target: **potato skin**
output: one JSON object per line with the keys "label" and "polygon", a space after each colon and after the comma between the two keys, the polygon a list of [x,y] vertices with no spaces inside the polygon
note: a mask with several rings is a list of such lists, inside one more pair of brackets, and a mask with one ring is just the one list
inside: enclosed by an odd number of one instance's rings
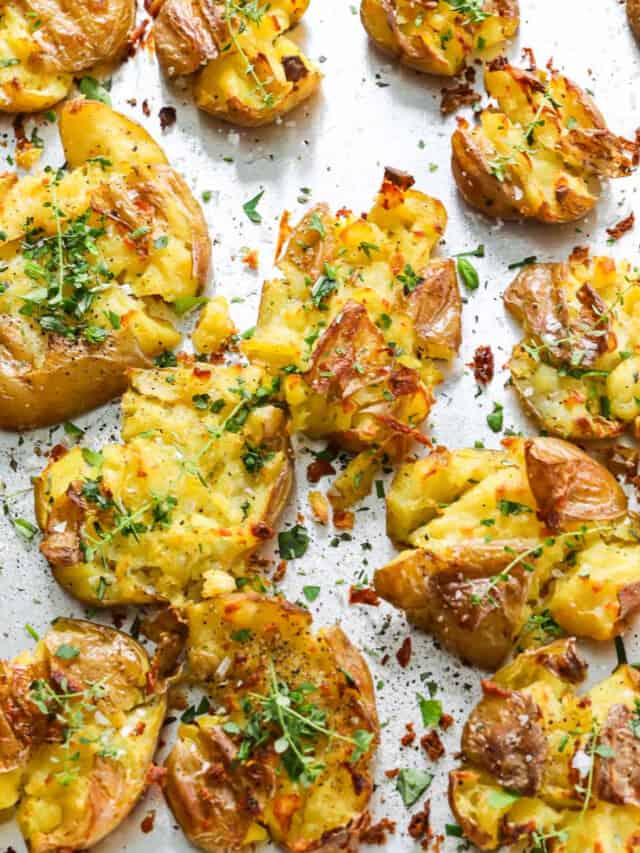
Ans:
{"label": "potato skin", "polygon": [[124,392],[128,383],[127,371],[131,367],[142,367],[151,365],[131,333],[112,338],[99,347],[82,341],[72,342],[61,336],[51,336],[46,357],[42,365],[36,367],[14,356],[12,352],[17,327],[11,317],[0,315],[0,429],[20,431],[61,422],[105,403]]}
{"label": "potato skin", "polygon": [[[113,719],[119,758],[102,756],[89,740],[83,742],[82,729],[71,736],[78,751],[79,783],[86,782],[86,797],[77,804],[64,786],[53,777],[62,760],[60,752],[63,729],[50,715],[46,728],[29,726],[30,735],[21,764],[23,777],[17,782],[15,797],[21,797],[16,818],[31,853],[54,853],[61,850],[80,850],[95,845],[118,826],[133,808],[147,786],[147,772],[151,764],[166,709],[166,696],[149,690],[150,662],[145,650],[129,636],[113,629],[82,620],[54,619],[52,629],[41,639],[32,657],[21,656],[19,662],[3,663],[4,678],[12,678],[12,693],[6,696],[0,688],[0,718],[23,732],[30,719],[42,718],[42,713],[30,699],[34,683],[47,680],[59,693],[61,681],[66,679],[78,692],[95,683],[108,684],[108,692],[96,701],[95,708]],[[52,808],[60,806],[60,818],[56,826],[43,829]],[[21,697],[14,690],[26,676],[28,693]],[[74,651],[74,655],[64,659],[57,651],[63,646]],[[136,733],[120,734],[127,725],[137,726]],[[16,700],[20,700],[22,717],[15,717]],[[0,757],[5,757],[7,742],[4,738]],[[48,784],[41,779],[49,771]]]}
{"label": "potato skin", "polygon": [[[198,725],[182,725],[176,744],[166,762],[167,774],[164,793],[177,820],[193,844],[209,853],[247,850],[252,842],[266,840],[267,833],[286,850],[326,853],[357,849],[359,834],[368,821],[367,804],[373,788],[369,767],[370,751],[345,774],[350,747],[335,754],[331,745],[321,755],[327,766],[317,781],[303,788],[280,767],[268,742],[247,761],[237,761],[238,737],[225,732],[223,716],[200,718]],[[318,696],[331,724],[343,735],[361,728],[373,734],[376,743],[379,731],[373,684],[366,662],[338,626],[312,635],[310,614],[286,601],[252,593],[234,593],[188,609],[190,660],[194,679],[207,682],[213,703],[227,708],[232,717],[239,707],[238,699],[248,691],[263,693],[269,686],[264,671],[265,649],[277,671],[277,678],[292,686],[304,681],[323,686]],[[339,796],[338,814],[344,814],[345,825],[336,825],[336,816],[326,811],[327,797]],[[232,680],[217,675],[221,660],[233,660],[229,673],[237,680],[232,690],[235,702],[228,692]],[[239,647],[233,629],[249,634]],[[215,775],[209,771],[212,765],[220,769]],[[351,676],[345,686],[345,671]]]}
{"label": "potato skin", "polygon": [[630,26],[636,38],[640,38],[640,0],[627,0],[626,7],[627,15]]}

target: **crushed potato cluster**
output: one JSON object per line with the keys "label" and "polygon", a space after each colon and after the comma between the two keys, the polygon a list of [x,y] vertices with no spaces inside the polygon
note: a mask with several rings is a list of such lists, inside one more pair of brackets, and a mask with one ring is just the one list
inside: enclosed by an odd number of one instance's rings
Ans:
{"label": "crushed potato cluster", "polygon": [[5,810],[17,805],[16,819],[31,853],[84,849],[97,843],[127,816],[147,786],[147,777],[167,709],[163,690],[150,689],[150,663],[146,652],[132,638],[113,629],[78,620],[57,619],[32,653],[22,653],[13,661],[0,661],[0,809]]}
{"label": "crushed potato cluster", "polygon": [[43,110],[63,100],[71,90],[74,74],[93,69],[100,64],[118,59],[126,46],[128,37],[134,23],[136,7],[135,0],[108,0],[104,2],[87,4],[86,0],[1,0],[0,9],[0,111],[22,113]]}
{"label": "crushed potato cluster", "polygon": [[[167,764],[166,798],[188,837],[198,848],[217,853],[222,836],[236,851],[271,838],[289,850],[312,850],[332,842],[332,849],[352,849],[368,819],[367,806],[373,789],[369,765],[379,732],[373,685],[366,663],[338,626],[313,634],[310,613],[281,599],[249,593],[234,593],[187,607],[189,661],[193,678],[205,688],[212,708],[193,723],[183,724]],[[222,769],[218,775],[205,772],[213,763]]]}
{"label": "crushed potato cluster", "polygon": [[470,58],[487,55],[514,37],[519,27],[519,0],[485,0],[470,3],[463,0],[437,0],[433,3],[417,3],[413,0],[362,0],[360,11],[362,22],[370,37],[379,48],[397,58],[404,64],[419,71],[436,75],[454,76],[460,72]]}
{"label": "crushed potato cluster", "polygon": [[493,850],[504,844],[517,851],[549,849],[557,853],[578,853],[589,850],[611,853],[635,850],[640,842],[640,778],[637,771],[640,757],[640,677],[634,666],[622,666],[583,695],[578,695],[575,688],[586,676],[586,664],[576,654],[573,640],[561,640],[537,650],[524,653],[483,683],[483,697],[466,723],[462,739],[463,766],[450,774],[450,803],[465,836],[482,850]]}
{"label": "crushed potato cluster", "polygon": [[104,605],[164,601],[176,603],[236,588],[230,573],[247,574],[247,561],[252,552],[274,533],[272,526],[286,502],[292,482],[291,464],[288,453],[287,416],[278,403],[278,384],[256,367],[210,365],[185,359],[175,368],[134,371],[123,401],[122,444],[106,445],[99,454],[76,447],[48,466],[36,483],[37,512],[45,537],[42,546],[58,581],[78,599]]}
{"label": "crushed potato cluster", "polygon": [[0,351],[2,355],[0,374],[0,427],[14,429],[54,423],[104,402],[125,390],[127,367],[149,364],[149,359],[177,346],[181,338],[172,321],[169,304],[194,297],[206,279],[210,248],[204,216],[182,178],[168,165],[163,151],[141,127],[97,101],[78,100],[67,103],[60,112],[60,132],[67,163],[66,170],[46,170],[20,178],[13,172],[0,175],[0,261],[4,267],[0,289]]}
{"label": "crushed potato cluster", "polygon": [[565,263],[535,264],[524,268],[504,294],[505,305],[522,324],[526,337],[513,351],[510,366],[513,383],[524,405],[545,430],[553,434],[576,440],[615,437],[630,427],[640,435],[640,277],[628,261],[616,261],[607,257],[592,257],[580,250]]}
{"label": "crushed potato cluster", "polygon": [[501,58],[488,65],[485,71],[485,87],[498,106],[488,106],[479,114],[477,124],[470,126],[466,119],[460,119],[452,140],[452,161],[454,177],[461,192],[469,203],[491,217],[503,219],[534,219],[548,223],[570,222],[584,217],[596,204],[600,179],[627,176],[636,167],[637,145],[612,133],[591,98],[574,83],[554,70],[546,71],[535,68],[524,70],[513,66]]}
{"label": "crushed potato cluster", "polygon": [[373,476],[384,455],[395,460],[404,456],[432,406],[432,389],[441,378],[435,360],[451,360],[459,349],[461,333],[461,302],[453,260],[431,259],[432,249],[444,234],[447,218],[442,203],[412,188],[413,178],[387,169],[382,187],[371,212],[358,218],[345,209],[334,215],[323,205],[315,206],[293,230],[283,218],[278,266],[283,276],[264,283],[256,332],[242,347],[249,359],[284,372],[284,394],[291,411],[293,428],[315,438],[328,438],[359,454],[334,484],[334,503],[345,508],[370,490]]}
{"label": "crushed potato cluster", "polygon": [[517,643],[525,646],[565,632],[599,640],[610,639],[620,633],[630,615],[638,610],[638,569],[640,558],[637,523],[627,512],[627,497],[610,473],[575,446],[553,438],[507,439],[504,451],[438,449],[427,458],[400,468],[387,497],[388,531],[394,540],[414,546],[375,573],[375,588],[380,595],[405,611],[415,624],[435,634],[443,644],[467,660],[489,669],[499,665]]}
{"label": "crushed potato cluster", "polygon": [[184,0],[165,0],[160,3],[153,31],[158,54],[163,69],[170,76],[194,74],[194,93],[197,106],[219,118],[244,126],[257,126],[273,122],[309,98],[319,86],[322,76],[319,70],[285,33],[301,19],[309,4],[309,0],[276,0],[266,4],[219,0],[207,4]]}

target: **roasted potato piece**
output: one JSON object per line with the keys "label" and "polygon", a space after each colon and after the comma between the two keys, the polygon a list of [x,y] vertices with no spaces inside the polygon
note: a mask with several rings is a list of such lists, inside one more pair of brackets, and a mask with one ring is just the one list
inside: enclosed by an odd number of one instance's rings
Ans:
{"label": "roasted potato piece", "polygon": [[626,6],[629,23],[636,37],[640,39],[640,4],[639,0],[627,0]]}
{"label": "roasted potato piece", "polygon": [[466,837],[483,850],[494,850],[504,845],[510,850],[523,852],[534,847],[567,853],[601,853],[635,849],[639,841],[640,811],[640,741],[635,733],[640,721],[640,675],[633,667],[623,666],[584,696],[578,696],[573,686],[585,677],[586,665],[575,653],[574,640],[570,639],[524,653],[483,684],[483,698],[471,714],[462,734],[462,768],[450,772],[450,804]]}
{"label": "roasted potato piece", "polygon": [[[193,678],[205,685],[216,715],[197,718],[196,723],[181,726],[177,743],[167,761],[166,797],[180,825],[194,845],[211,853],[250,849],[268,836],[289,851],[355,850],[367,819],[367,807],[373,788],[369,765],[380,734],[372,680],[364,659],[338,626],[313,633],[310,613],[279,598],[237,592],[187,607],[189,661]],[[215,774],[208,771],[213,765],[220,769]]]}
{"label": "roasted potato piece", "polygon": [[603,257],[591,258],[587,252],[576,252],[566,263],[534,264],[523,269],[505,291],[504,300],[506,307],[524,327],[525,338],[513,351],[510,366],[514,386],[527,411],[550,433],[575,440],[612,438],[631,426],[637,433],[640,429],[640,337],[638,321],[640,314],[640,280],[629,262]]}
{"label": "roasted potato piece", "polygon": [[32,0],[0,0],[0,53],[2,57],[0,72],[0,111],[25,113],[46,109],[65,98],[72,86],[74,74],[89,70],[102,63],[119,59],[126,48],[127,40],[135,20],[136,0]]}
{"label": "roasted potato piece", "polygon": [[114,629],[79,620],[57,619],[32,653],[22,653],[16,660],[0,662],[0,807],[5,810],[17,805],[17,820],[30,852],[37,853],[66,850],[83,850],[96,844],[123,821],[143,793],[166,709],[166,699],[162,692],[153,692],[150,661],[144,649],[130,637]]}
{"label": "roasted potato piece", "polygon": [[177,368],[132,371],[130,388],[123,398],[123,443],[106,445],[99,454],[77,447],[50,464],[36,481],[36,513],[45,536],[41,547],[59,583],[79,599],[99,605],[169,601],[180,604],[186,599],[200,598],[234,586],[233,578],[224,572],[246,573],[246,559],[263,541],[273,536],[273,526],[287,499],[292,481],[286,417],[277,400],[278,382],[267,379],[258,367],[212,365],[190,361],[185,356]]}
{"label": "roasted potato piece", "polygon": [[602,116],[589,96],[571,81],[554,70],[548,72],[536,68],[525,70],[511,66],[502,58],[488,65],[485,74],[485,86],[490,97],[495,99],[497,105],[483,109],[474,127],[461,118],[452,139],[452,168],[457,185],[467,202],[490,217],[502,219],[533,219],[547,223],[562,223],[580,219],[592,209],[598,200],[601,180],[629,175],[636,166],[637,144],[610,133]]}
{"label": "roasted potato piece", "polygon": [[257,126],[272,123],[310,97],[319,86],[322,76],[319,69],[285,33],[298,22],[308,7],[309,0],[277,0],[263,6],[243,0],[234,4],[226,0],[207,2],[200,0],[163,0],[153,29],[160,64],[169,76],[194,74],[194,90],[196,102],[199,107],[221,119],[243,126]]}
{"label": "roasted potato piece", "polygon": [[485,56],[516,35],[519,24],[519,0],[481,0],[475,3],[464,3],[459,0],[440,0],[425,5],[418,0],[362,0],[360,10],[361,20],[367,32],[376,45],[385,52],[399,59],[401,63],[416,70],[435,75],[454,76],[462,70],[470,56]]}
{"label": "roasted potato piece", "polygon": [[125,390],[127,368],[148,366],[150,358],[178,345],[181,336],[172,323],[168,304],[197,293],[206,280],[211,246],[202,212],[182,178],[167,164],[163,151],[142,128],[99,102],[76,100],[63,106],[60,116],[60,132],[68,164],[67,170],[48,170],[19,179],[12,173],[0,177],[3,192],[0,201],[0,260],[4,266],[0,286],[0,429],[23,429],[52,424],[105,402]]}
{"label": "roasted potato piece", "polygon": [[511,651],[518,637],[526,646],[565,631],[596,639],[610,639],[624,629],[628,618],[640,607],[640,551],[635,523],[627,513],[627,499],[612,474],[575,446],[555,438],[505,439],[505,451],[468,450],[448,451],[440,447],[427,458],[400,467],[387,496],[388,532],[397,541],[414,546],[375,573],[375,589],[383,598],[406,612],[412,622],[435,635],[444,646],[476,665],[495,669]]}
{"label": "roasted potato piece", "polygon": [[294,230],[288,226],[288,215],[283,216],[277,258],[282,277],[264,283],[256,333],[241,345],[248,358],[285,373],[284,388],[294,427],[315,438],[329,438],[350,451],[361,453],[336,484],[334,502],[343,509],[367,492],[372,475],[384,454],[393,459],[403,458],[414,438],[425,441],[417,430],[432,406],[432,388],[441,378],[433,359],[451,360],[459,349],[461,333],[461,304],[454,264],[449,260],[431,260],[431,251],[444,232],[447,214],[440,202],[412,189],[412,177],[386,169],[383,185],[370,213],[358,219],[345,210],[333,216],[324,204],[314,207]]}

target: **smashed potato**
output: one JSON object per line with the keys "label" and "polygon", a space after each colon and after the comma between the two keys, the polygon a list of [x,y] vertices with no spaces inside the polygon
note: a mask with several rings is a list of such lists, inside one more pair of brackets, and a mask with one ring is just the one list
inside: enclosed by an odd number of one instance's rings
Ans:
{"label": "smashed potato", "polygon": [[344,508],[369,491],[372,475],[384,455],[392,459],[403,458],[414,439],[425,440],[418,431],[432,404],[432,388],[441,378],[433,360],[451,360],[459,349],[461,334],[461,302],[453,260],[431,260],[433,247],[444,234],[447,218],[441,202],[412,189],[413,178],[388,169],[374,206],[366,216],[357,218],[344,209],[333,216],[325,205],[315,206],[293,230],[284,216],[277,261],[282,277],[264,283],[255,335],[241,345],[248,358],[284,373],[283,385],[294,428],[314,438],[328,438],[358,455],[334,485],[335,501]]}
{"label": "smashed potato", "polygon": [[565,632],[601,640],[610,639],[623,630],[629,617],[640,608],[640,546],[636,524],[627,514],[627,498],[611,473],[573,445],[555,438],[510,439],[504,439],[504,451],[438,449],[428,457],[400,468],[387,497],[388,532],[394,539],[414,546],[375,573],[375,588],[379,595],[406,612],[412,622],[435,635],[444,646],[476,665],[493,669],[502,662],[517,640],[526,646],[546,636]]}
{"label": "smashed potato", "polygon": [[166,709],[166,699],[162,692],[154,692],[150,661],[144,649],[130,637],[114,629],[79,620],[57,619],[33,651],[0,663],[0,810],[16,808],[17,822],[31,853],[83,850],[96,844],[123,821],[143,793]]}
{"label": "smashed potato", "polygon": [[483,850],[494,850],[503,845],[512,851],[547,850],[557,853],[630,853],[640,845],[640,675],[633,666],[622,666],[584,695],[577,695],[574,686],[585,678],[586,664],[577,656],[572,638],[522,654],[483,684],[483,697],[466,722],[462,738],[463,767],[450,773],[449,803],[466,838]]}
{"label": "smashed potato", "polygon": [[514,67],[502,58],[489,65],[485,72],[485,85],[488,93],[498,104],[482,110],[474,127],[461,118],[452,139],[452,164],[454,176],[459,189],[469,204],[491,217],[502,219],[533,219],[547,223],[562,223],[580,219],[592,209],[598,200],[600,180],[629,175],[636,166],[637,145],[610,132],[592,99],[574,83],[554,70],[548,72],[537,68],[526,70]]}
{"label": "smashed potato", "polygon": [[196,294],[205,282],[211,248],[202,212],[182,178],[168,165],[163,152],[143,128],[99,102],[78,100],[65,104],[60,113],[60,132],[67,163],[66,170],[48,170],[21,178],[11,172],[0,176],[0,258],[3,268],[0,284],[0,429],[24,429],[56,423],[107,401],[125,390],[127,368],[149,364],[149,359],[175,347],[181,340],[167,305]]}
{"label": "smashed potato", "polygon": [[519,24],[519,0],[475,0],[468,2],[461,0],[437,0],[433,3],[426,4],[409,0],[362,0],[360,11],[362,23],[375,44],[386,53],[398,58],[402,64],[419,71],[442,76],[454,76],[462,70],[470,56],[485,56],[516,35]]}
{"label": "smashed potato", "polygon": [[177,368],[132,371],[131,387],[123,397],[122,444],[106,445],[99,453],[77,447],[49,464],[36,481],[36,512],[45,537],[40,548],[49,561],[58,582],[77,598],[98,605],[196,599],[236,586],[228,572],[246,574],[248,556],[274,532],[272,526],[285,504],[292,482],[286,416],[276,400],[278,385],[256,367],[212,365],[189,361],[185,356]]}
{"label": "smashed potato", "polygon": [[640,435],[640,278],[637,270],[627,262],[604,257],[591,258],[587,252],[578,251],[565,263],[534,264],[523,269],[504,293],[505,305],[523,326],[527,337],[513,350],[510,366],[513,383],[527,411],[550,433],[575,440],[612,438],[631,426]]}
{"label": "smashed potato", "polygon": [[338,626],[313,634],[309,611],[278,599],[250,593],[235,593],[187,607],[189,660],[193,679],[206,688],[213,710],[180,728],[177,742],[166,763],[168,772],[164,792],[177,820],[195,847],[212,852],[252,849],[254,843],[271,838],[291,852],[354,850],[368,821],[367,807],[373,787],[369,765],[378,739],[379,729],[372,679],[365,661]]}
{"label": "smashed potato", "polygon": [[638,38],[640,38],[640,0],[626,0],[626,7],[628,20],[634,34]]}
{"label": "smashed potato", "polygon": [[322,76],[319,70],[285,33],[299,21],[309,5],[309,0],[278,0],[264,5],[246,0],[215,0],[209,4],[198,0],[160,0],[154,31],[155,44],[162,67],[169,76],[194,74],[194,90],[196,102],[199,107],[221,119],[243,126],[258,126],[271,123],[309,98],[319,86]]}
{"label": "smashed potato", "polygon": [[0,111],[24,113],[44,110],[64,99],[72,87],[74,74],[89,70],[100,64],[120,58],[124,51],[135,20],[136,0],[0,0]]}

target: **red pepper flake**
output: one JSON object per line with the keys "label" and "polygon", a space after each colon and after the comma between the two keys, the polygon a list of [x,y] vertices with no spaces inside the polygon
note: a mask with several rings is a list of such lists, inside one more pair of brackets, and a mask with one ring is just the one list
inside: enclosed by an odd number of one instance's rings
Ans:
{"label": "red pepper flake", "polygon": [[127,610],[120,608],[115,608],[111,613],[112,622],[115,628],[119,630],[123,627],[124,624],[127,619]]}
{"label": "red pepper flake", "polygon": [[194,366],[193,371],[193,375],[198,378],[209,378],[211,375],[211,370],[197,366]]}
{"label": "red pepper flake", "polygon": [[619,240],[624,234],[633,229],[635,222],[635,215],[632,211],[628,216],[620,221],[616,225],[606,229],[606,232],[613,241]]}
{"label": "red pepper flake", "polygon": [[387,835],[391,835],[395,834],[396,828],[396,822],[384,817],[377,823],[371,826],[360,834],[360,841],[365,844],[382,845],[387,843]]}
{"label": "red pepper flake", "polygon": [[142,821],[140,826],[142,831],[147,834],[153,831],[156,813],[155,810],[150,810],[146,815]]}
{"label": "red pepper flake", "polygon": [[400,769],[398,768],[388,770],[384,771],[387,778],[392,779],[396,778],[399,775]]}
{"label": "red pepper flake", "polygon": [[164,106],[159,111],[159,115],[161,130],[164,131],[174,125],[177,118],[177,114],[175,108],[171,106]]}
{"label": "red pepper flake", "polygon": [[427,754],[430,760],[437,761],[445,755],[445,748],[438,734],[434,729],[424,735],[420,740],[420,744]]}
{"label": "red pepper flake", "polygon": [[152,764],[146,774],[146,781],[148,785],[156,784],[162,787],[165,781],[168,772],[166,768],[158,765]]}
{"label": "red pepper flake", "polygon": [[401,667],[405,668],[410,662],[412,650],[412,642],[410,637],[407,637],[396,654],[396,657]]}
{"label": "red pepper flake", "polygon": [[273,537],[275,532],[274,529],[264,522],[260,521],[251,526],[251,533],[257,540],[265,541]]}
{"label": "red pepper flake", "polygon": [[450,88],[445,88],[441,90],[441,96],[440,111],[443,116],[451,115],[463,106],[472,106],[481,100],[481,95],[472,88],[467,81]]}
{"label": "red pepper flake", "polygon": [[422,810],[417,813],[412,817],[408,828],[408,832],[411,837],[416,840],[422,840],[420,839],[430,840],[432,833],[430,825],[430,802],[428,799],[424,804]]}
{"label": "red pepper flake", "polygon": [[66,446],[61,444],[57,444],[49,451],[49,456],[53,461],[57,461],[68,453],[68,449]]}
{"label": "red pepper flake", "polygon": [[277,583],[281,582],[284,578],[288,567],[287,561],[283,560],[280,560],[277,565],[272,578],[273,582]]}
{"label": "red pepper flake", "polygon": [[307,470],[307,480],[311,483],[317,483],[322,477],[335,474],[335,470],[331,463],[323,459],[317,459],[308,465]]}
{"label": "red pepper flake", "polygon": [[381,603],[379,597],[374,589],[369,587],[358,587],[351,585],[349,592],[349,605],[360,604],[376,607]]}
{"label": "red pepper flake", "polygon": [[144,99],[142,103],[142,111],[145,117],[149,117],[151,114],[151,110],[147,99]]}
{"label": "red pepper flake", "polygon": [[254,249],[247,249],[241,257],[242,263],[246,265],[250,269],[254,271],[258,269],[259,263],[259,255],[258,250]]}
{"label": "red pepper flake", "polygon": [[147,28],[149,24],[149,20],[145,18],[130,34],[127,43],[127,51],[129,57],[133,57],[139,47],[143,45]]}
{"label": "red pepper flake", "polygon": [[453,716],[447,713],[443,713],[440,719],[439,726],[442,730],[446,731],[453,725],[454,721]]}
{"label": "red pepper flake", "polygon": [[416,734],[414,728],[414,724],[410,722],[405,724],[406,734],[402,736],[400,743],[403,747],[410,746],[414,742],[416,738]]}
{"label": "red pepper flake", "polygon": [[355,517],[354,512],[342,510],[335,510],[333,516],[333,524],[337,529],[352,530],[355,522]]}
{"label": "red pepper flake", "polygon": [[490,346],[478,346],[474,353],[473,361],[467,365],[473,369],[475,379],[478,384],[488,384],[493,379],[495,363],[493,354]]}

